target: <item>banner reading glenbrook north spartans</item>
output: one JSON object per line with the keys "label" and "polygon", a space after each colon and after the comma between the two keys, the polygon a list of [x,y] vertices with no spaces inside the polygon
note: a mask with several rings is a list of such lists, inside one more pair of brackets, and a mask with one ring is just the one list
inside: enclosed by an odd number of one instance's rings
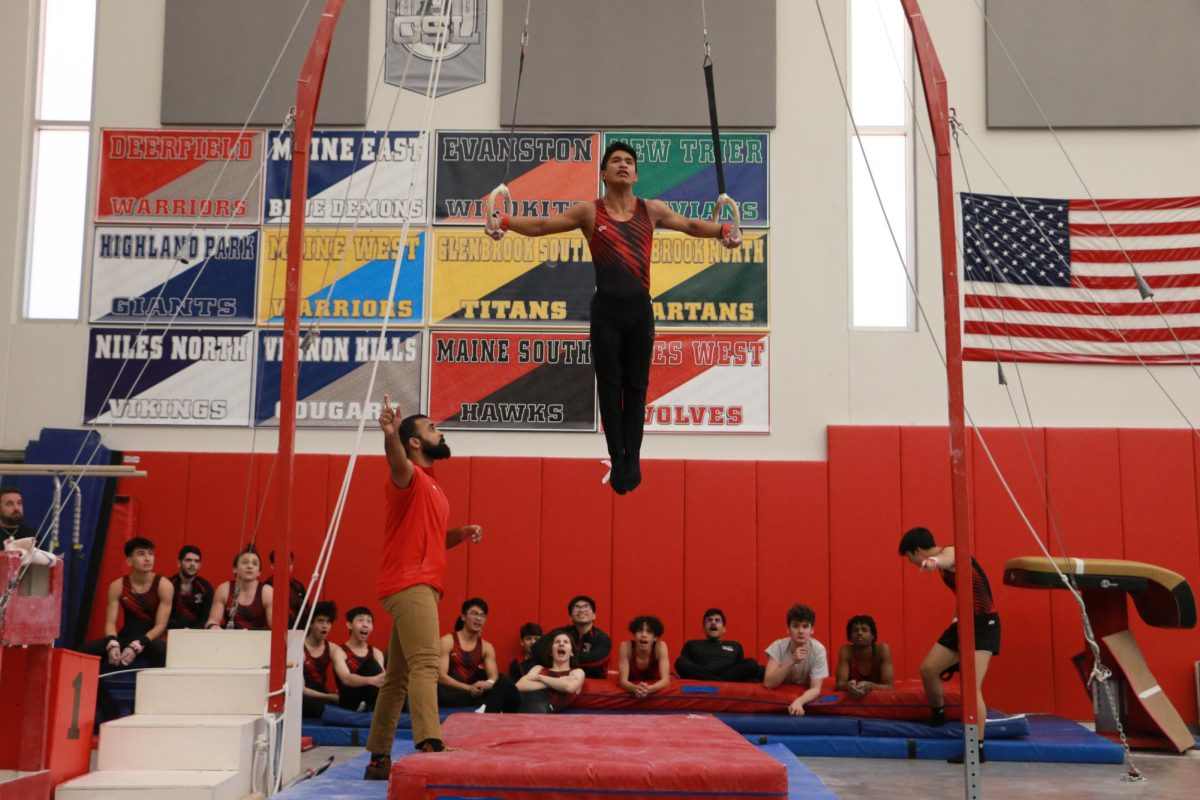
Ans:
{"label": "banner reading glenbrook north spartans", "polygon": [[769,362],[769,336],[761,334],[691,334],[669,333],[656,336],[647,397],[646,430],[654,432],[765,433],[770,431]]}

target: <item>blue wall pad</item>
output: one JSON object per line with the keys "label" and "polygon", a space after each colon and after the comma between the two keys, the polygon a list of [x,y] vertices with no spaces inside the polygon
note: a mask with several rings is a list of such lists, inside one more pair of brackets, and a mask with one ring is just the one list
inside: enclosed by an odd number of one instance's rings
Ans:
{"label": "blue wall pad", "polygon": [[837,716],[812,716],[794,717],[784,714],[730,713],[718,713],[714,716],[739,733],[748,734],[781,734],[843,736],[860,736],[860,718]]}
{"label": "blue wall pad", "polygon": [[758,748],[786,766],[788,777],[788,800],[795,800],[801,798],[816,800],[836,800],[837,795],[826,786],[816,774],[803,764],[782,744],[770,744]]}
{"label": "blue wall pad", "polygon": [[[926,739],[950,739],[961,740],[963,733],[962,723],[951,722],[939,727],[932,727],[919,722],[863,718],[861,722],[860,736]],[[986,728],[986,738],[991,739],[1007,739],[1028,736],[1030,732],[1028,718],[1023,715],[1013,717],[1002,717],[995,720],[989,719]],[[801,732],[799,731],[778,731],[782,732]]]}

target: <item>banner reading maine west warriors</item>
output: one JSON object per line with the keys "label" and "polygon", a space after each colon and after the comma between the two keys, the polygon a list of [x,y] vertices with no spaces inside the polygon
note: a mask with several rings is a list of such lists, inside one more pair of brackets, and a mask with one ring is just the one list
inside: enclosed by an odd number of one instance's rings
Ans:
{"label": "banner reading maine west warriors", "polygon": [[108,129],[102,130],[96,220],[103,222],[168,222],[194,224],[216,223],[257,224],[261,222],[262,169],[264,133],[260,131],[235,132],[218,130],[156,130]]}
{"label": "banner reading maine west warriors", "polygon": [[94,328],[90,332],[84,415],[85,424],[192,425],[248,426],[254,335],[248,330]]}
{"label": "banner reading maine west warriors", "polygon": [[442,428],[509,430],[596,430],[596,418],[590,344],[585,333],[521,333],[431,332],[429,414]]}
{"label": "banner reading maine west warriors", "polygon": [[[440,131],[437,140],[437,162],[434,223],[483,225],[483,200],[504,180],[515,204],[513,214],[546,216],[564,211],[574,202],[595,199],[599,157],[599,134],[582,132],[531,132]],[[509,173],[505,179],[506,162]]]}
{"label": "banner reading maine west warriors", "polygon": [[[363,330],[324,330],[300,355],[296,417],[298,427],[356,427],[364,416],[371,425],[381,411],[384,393],[409,414],[420,408],[422,360],[420,331],[388,331],[381,341],[379,331]],[[276,331],[261,331],[259,335],[258,364],[254,403],[256,425],[278,426],[282,353],[282,335]],[[365,396],[375,360],[380,361],[371,398]]]}
{"label": "banner reading maine west warriors", "polygon": [[661,334],[656,337],[647,397],[646,430],[657,432],[769,433],[769,336],[757,334],[721,334]]}
{"label": "banner reading maine west warriors", "polygon": [[165,322],[175,319],[207,324],[254,324],[254,306],[260,232],[256,229],[222,228],[183,228],[97,227],[94,234],[90,321],[95,322]]}
{"label": "banner reading maine west warriors", "polygon": [[[422,321],[426,231],[410,232],[406,242],[401,242],[401,230],[394,228],[360,228],[351,236],[351,229],[306,228],[300,287],[301,322],[328,324],[381,324],[387,315],[390,324],[411,325]],[[262,277],[259,283],[259,324],[281,325],[283,321],[287,257],[287,231],[282,229],[266,229],[263,241]],[[402,261],[395,296],[390,300],[388,295],[397,251],[402,251]]]}
{"label": "banner reading maine west warriors", "polygon": [[[710,133],[676,133],[633,131],[608,131],[604,137],[604,146],[619,140],[632,145],[638,154],[638,181],[634,189],[639,197],[662,199],[677,212],[688,217],[710,219],[718,193],[713,146]],[[768,136],[765,132],[721,133],[721,145],[727,194],[739,203],[743,228],[765,228],[770,226],[768,202]]]}
{"label": "banner reading maine west warriors", "polygon": [[[427,160],[423,156],[424,142],[416,131],[360,131],[314,130],[309,152],[308,195],[306,221],[312,223],[360,223],[366,225],[402,225],[406,219],[414,223],[423,223],[426,219],[427,187]],[[268,141],[266,177],[266,220],[271,223],[283,223],[289,219],[292,178],[292,137],[290,133],[272,132]]]}
{"label": "banner reading maine west warriors", "polygon": [[651,272],[651,293],[657,327],[765,327],[768,323],[768,233],[745,231],[739,248],[726,249],[716,239],[701,239],[674,233],[657,233],[653,241]]}

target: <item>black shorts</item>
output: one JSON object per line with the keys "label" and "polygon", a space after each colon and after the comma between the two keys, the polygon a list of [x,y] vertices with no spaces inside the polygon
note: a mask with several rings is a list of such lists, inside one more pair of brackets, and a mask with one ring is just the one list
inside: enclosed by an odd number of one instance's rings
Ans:
{"label": "black shorts", "polygon": [[[1000,655],[1001,627],[998,613],[993,612],[987,614],[975,615],[974,622],[975,651],[985,651],[995,655]],[[943,633],[936,642],[954,652],[959,652],[958,624],[956,619]]]}

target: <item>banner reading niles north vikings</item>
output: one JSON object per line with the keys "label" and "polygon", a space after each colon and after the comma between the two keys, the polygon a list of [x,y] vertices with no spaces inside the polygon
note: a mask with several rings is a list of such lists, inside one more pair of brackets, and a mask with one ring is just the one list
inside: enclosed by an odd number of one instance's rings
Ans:
{"label": "banner reading niles north vikings", "polygon": [[208,324],[253,324],[259,238],[258,229],[96,227],[94,234],[90,322],[166,322],[173,319]]}
{"label": "banner reading niles north vikings", "polygon": [[[402,225],[406,219],[418,224],[426,221],[427,187],[427,160],[422,157],[422,140],[416,131],[349,131],[315,130],[309,151],[308,195],[306,221],[310,223],[360,223],[366,225]],[[283,223],[289,220],[292,179],[292,135],[274,132],[269,137],[266,174],[266,220],[270,223]]]}
{"label": "banner reading niles north vikings", "polygon": [[529,333],[431,332],[429,414],[442,428],[456,429],[592,431],[596,429],[593,375],[590,344],[585,333]]}
{"label": "banner reading niles north vikings", "polygon": [[[364,415],[372,427],[381,410],[384,393],[407,414],[418,412],[421,397],[422,337],[419,331],[388,331],[381,342],[379,331],[361,330],[324,330],[300,356],[296,416],[298,427],[356,427]],[[280,406],[280,380],[283,340],[279,331],[261,331],[259,335],[257,375],[254,404],[256,425],[278,427]],[[377,358],[380,362],[370,399],[366,395],[371,372]]]}
{"label": "banner reading niles north vikings", "polygon": [[646,410],[646,430],[657,432],[769,433],[769,336],[758,334],[669,334],[659,334],[655,339]]}
{"label": "banner reading niles north vikings", "polygon": [[[381,324],[387,314],[390,324],[411,325],[422,321],[426,231],[410,232],[406,242],[401,243],[401,231],[393,228],[358,228],[352,239],[350,229],[307,228],[305,234],[300,290],[302,323],[319,322],[323,324]],[[287,255],[287,230],[266,229],[259,294],[259,323],[274,325],[283,323]],[[404,253],[394,297],[389,302],[388,293],[398,250]]]}
{"label": "banner reading niles north vikings", "polygon": [[208,224],[216,223],[257,224],[261,222],[262,167],[264,134],[260,131],[235,132],[220,130],[150,130],[108,129],[102,130],[96,214],[97,222]]}
{"label": "banner reading niles north vikings", "polygon": [[[504,180],[515,203],[512,214],[546,216],[564,211],[574,203],[595,198],[599,158],[599,134],[580,132],[531,132],[440,131],[437,140],[437,164],[435,198],[435,224],[483,224],[483,200]],[[509,173],[505,179],[506,162]]]}
{"label": "banner reading niles north vikings", "polygon": [[254,335],[250,330],[93,328],[90,333],[84,415],[85,424],[244,426],[249,424],[250,387],[252,378]]}
{"label": "banner reading niles north vikings", "polygon": [[[614,141],[625,141],[638,152],[636,193],[639,197],[661,199],[677,212],[687,217],[711,219],[718,192],[713,145],[710,133],[682,133],[631,131],[608,131],[604,137],[604,148]],[[768,176],[768,136],[765,132],[721,133],[721,146],[727,194],[739,203],[743,228],[770,228]],[[727,209],[721,219],[732,219]]]}

